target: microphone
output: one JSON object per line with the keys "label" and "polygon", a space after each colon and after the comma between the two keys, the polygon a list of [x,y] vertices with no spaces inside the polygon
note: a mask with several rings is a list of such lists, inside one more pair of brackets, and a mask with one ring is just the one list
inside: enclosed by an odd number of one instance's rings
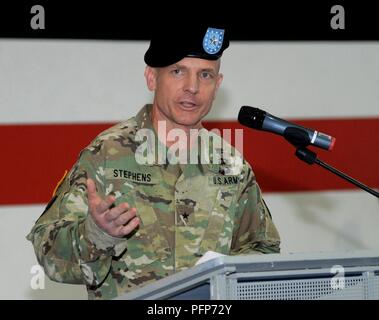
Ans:
{"label": "microphone", "polygon": [[317,147],[327,150],[332,150],[334,146],[336,139],[326,134],[291,123],[276,117],[260,109],[248,106],[242,106],[239,111],[238,120],[240,124],[252,128],[269,132],[283,136],[288,141],[296,147],[305,147],[310,144]]}

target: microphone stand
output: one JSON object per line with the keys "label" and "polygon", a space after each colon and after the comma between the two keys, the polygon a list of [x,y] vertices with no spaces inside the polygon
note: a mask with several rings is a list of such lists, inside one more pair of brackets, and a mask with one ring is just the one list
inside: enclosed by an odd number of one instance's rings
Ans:
{"label": "microphone stand", "polygon": [[317,158],[317,154],[314,152],[304,147],[297,147],[295,154],[299,159],[311,165],[315,163],[319,165],[325,169],[333,173],[349,182],[371,194],[378,198],[379,198],[379,193],[365,185],[353,178],[347,175]]}

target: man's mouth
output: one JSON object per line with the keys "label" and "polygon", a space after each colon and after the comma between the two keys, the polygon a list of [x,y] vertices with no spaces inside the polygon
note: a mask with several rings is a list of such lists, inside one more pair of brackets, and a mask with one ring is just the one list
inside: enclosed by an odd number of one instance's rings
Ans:
{"label": "man's mouth", "polygon": [[184,101],[180,101],[179,104],[184,108],[189,109],[193,109],[197,107],[198,106],[194,101],[182,100]]}

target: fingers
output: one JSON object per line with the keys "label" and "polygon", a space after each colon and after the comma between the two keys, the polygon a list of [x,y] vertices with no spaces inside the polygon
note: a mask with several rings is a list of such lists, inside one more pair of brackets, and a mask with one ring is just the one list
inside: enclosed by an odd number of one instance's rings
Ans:
{"label": "fingers", "polygon": [[100,200],[102,201],[97,205],[97,211],[100,215],[101,214],[107,211],[112,205],[115,201],[116,200],[114,196],[107,196],[104,200]]}
{"label": "fingers", "polygon": [[[106,227],[106,231],[111,235],[117,237],[122,237],[127,235],[131,233],[140,223],[140,219],[136,215],[137,209],[133,208],[121,214],[115,219],[109,222],[107,222]],[[109,215],[112,211],[116,209],[117,207],[113,209],[109,212],[104,215]]]}
{"label": "fingers", "polygon": [[129,203],[122,203],[111,209],[111,207],[117,199],[113,196],[107,196],[106,198],[102,199],[97,193],[95,182],[90,177],[87,181],[87,189],[89,209],[90,213],[99,227],[112,236],[121,237],[125,236],[132,232],[140,223],[140,219],[136,215],[137,211],[135,207],[130,209]]}
{"label": "fingers", "polygon": [[129,209],[129,205],[126,202],[110,210],[105,216],[111,217],[116,215],[115,213],[119,214],[115,219],[109,222],[110,230],[110,234],[117,237],[122,237],[127,235],[131,233],[140,223],[140,219],[136,216],[137,210],[134,208]]}
{"label": "fingers", "polygon": [[129,223],[124,226],[120,227],[119,226],[118,235],[120,237],[125,236],[129,234],[140,224],[140,220],[138,217],[134,217]]}
{"label": "fingers", "polygon": [[117,206],[113,208],[107,213],[106,212],[105,219],[108,221],[112,221],[116,219],[121,215],[126,212],[129,208],[129,204],[127,203],[122,203]]}
{"label": "fingers", "polygon": [[113,220],[113,224],[118,227],[124,225],[134,218],[136,215],[136,209],[134,208],[131,209],[121,214],[115,219]]}
{"label": "fingers", "polygon": [[85,182],[87,182],[87,186],[88,202],[92,213],[97,214],[101,214],[108,210],[110,207],[115,201],[115,197],[111,196],[107,196],[103,201],[101,198],[97,193],[95,182],[91,179],[90,178]]}
{"label": "fingers", "polygon": [[91,179],[89,178],[86,180],[87,184],[87,190],[88,198],[89,202],[92,202],[98,198],[99,198],[97,194],[95,182]]}

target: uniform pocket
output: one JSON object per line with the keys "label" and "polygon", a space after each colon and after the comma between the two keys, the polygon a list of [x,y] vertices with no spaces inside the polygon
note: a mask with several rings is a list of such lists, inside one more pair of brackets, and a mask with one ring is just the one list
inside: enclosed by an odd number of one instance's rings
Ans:
{"label": "uniform pocket", "polygon": [[[113,194],[116,198],[115,206],[116,205],[127,202],[130,208],[136,207],[137,211],[137,215],[141,221],[140,226],[128,237],[126,254],[132,259],[137,259],[137,266],[140,263],[145,264],[149,264],[157,260],[165,259],[170,251],[168,245],[168,243],[164,237],[155,212],[145,193],[144,189],[146,186],[128,181],[115,179],[107,181],[107,194]],[[154,188],[153,185],[147,187]]]}
{"label": "uniform pocket", "polygon": [[215,251],[228,254],[231,243],[234,220],[234,204],[233,202],[237,188],[229,186],[222,186],[218,191],[217,196],[211,211],[209,214],[209,221],[202,240],[200,244],[199,254],[202,255],[208,251]]}

